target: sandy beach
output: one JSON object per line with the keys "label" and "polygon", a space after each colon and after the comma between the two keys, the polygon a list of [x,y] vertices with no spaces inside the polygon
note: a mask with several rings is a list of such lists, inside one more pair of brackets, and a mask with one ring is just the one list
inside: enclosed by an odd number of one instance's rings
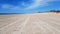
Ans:
{"label": "sandy beach", "polygon": [[60,34],[60,14],[50,13],[35,13],[31,14],[15,14],[11,15],[13,14],[9,15],[0,15],[0,34]]}

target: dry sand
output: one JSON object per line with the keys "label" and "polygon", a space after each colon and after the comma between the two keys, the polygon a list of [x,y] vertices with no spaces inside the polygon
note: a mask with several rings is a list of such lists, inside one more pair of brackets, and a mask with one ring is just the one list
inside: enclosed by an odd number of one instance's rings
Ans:
{"label": "dry sand", "polygon": [[37,13],[33,14],[22,14],[8,15],[0,15],[0,34],[60,34],[60,14],[50,13]]}

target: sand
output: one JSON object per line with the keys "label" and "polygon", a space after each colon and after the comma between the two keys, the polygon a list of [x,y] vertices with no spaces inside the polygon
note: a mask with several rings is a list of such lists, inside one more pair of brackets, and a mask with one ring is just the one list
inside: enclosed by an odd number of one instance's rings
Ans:
{"label": "sand", "polygon": [[36,13],[32,14],[17,14],[11,15],[13,14],[9,15],[0,15],[0,34],[60,34],[60,14],[50,13]]}

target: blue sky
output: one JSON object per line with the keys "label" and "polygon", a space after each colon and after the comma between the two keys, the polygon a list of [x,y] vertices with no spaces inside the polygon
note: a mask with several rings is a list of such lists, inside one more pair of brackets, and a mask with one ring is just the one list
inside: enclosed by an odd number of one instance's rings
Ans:
{"label": "blue sky", "polygon": [[60,0],[0,0],[0,13],[29,13],[33,12],[31,13],[35,12],[39,12],[40,10],[40,12],[44,11],[53,10],[60,10]]}

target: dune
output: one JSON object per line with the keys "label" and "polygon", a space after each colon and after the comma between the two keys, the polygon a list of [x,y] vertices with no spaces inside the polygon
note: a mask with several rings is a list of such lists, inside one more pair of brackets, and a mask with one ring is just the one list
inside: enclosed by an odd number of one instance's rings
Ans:
{"label": "dune", "polygon": [[4,15],[0,15],[0,34],[60,34],[60,14],[53,13],[49,12],[50,13],[39,13],[25,14],[16,14]]}

